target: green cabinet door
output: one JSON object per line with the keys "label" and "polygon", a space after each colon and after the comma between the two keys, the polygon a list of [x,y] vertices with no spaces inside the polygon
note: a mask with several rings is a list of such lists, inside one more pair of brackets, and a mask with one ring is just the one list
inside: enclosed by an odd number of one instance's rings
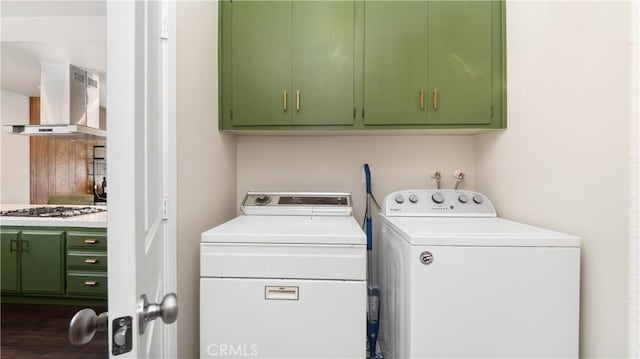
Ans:
{"label": "green cabinet door", "polygon": [[57,230],[23,230],[21,234],[22,243],[21,264],[22,293],[47,294],[60,294],[64,293],[64,257],[65,252],[64,239],[64,232]]}
{"label": "green cabinet door", "polygon": [[19,290],[19,241],[19,231],[17,230],[0,228],[0,250],[1,256],[0,261],[1,279],[0,277],[1,290],[4,292],[18,292]]}
{"label": "green cabinet door", "polygon": [[293,98],[291,91],[292,83],[292,1],[246,1],[236,0],[228,7],[223,7],[226,11],[223,31],[231,29],[231,83],[232,93],[230,115],[233,126],[267,125],[287,125],[292,123],[291,117]]}
{"label": "green cabinet door", "polygon": [[[364,2],[364,116],[363,120],[365,125],[391,125],[426,124],[426,112],[427,56],[427,1],[377,1],[373,0]],[[421,109],[421,91],[424,95]]]}
{"label": "green cabinet door", "polygon": [[354,121],[354,21],[355,1],[293,1],[293,8],[293,102],[293,125],[351,125]]}
{"label": "green cabinet door", "polygon": [[427,62],[428,104],[428,124],[469,125],[490,124],[492,120],[492,60],[494,56],[500,56],[500,52],[494,53],[493,25],[500,26],[499,17],[493,15],[500,10],[500,3],[496,1],[428,1],[427,17],[428,35]]}

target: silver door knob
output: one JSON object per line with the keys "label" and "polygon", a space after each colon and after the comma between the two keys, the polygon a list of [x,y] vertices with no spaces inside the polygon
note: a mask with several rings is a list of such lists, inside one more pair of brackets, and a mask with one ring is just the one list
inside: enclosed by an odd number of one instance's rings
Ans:
{"label": "silver door knob", "polygon": [[142,336],[146,330],[146,327],[148,323],[160,317],[165,324],[170,324],[176,321],[178,314],[178,308],[177,295],[174,293],[168,293],[162,299],[161,303],[157,304],[149,303],[145,294],[142,295],[139,304],[137,312],[138,314],[139,332]]}
{"label": "silver door knob", "polygon": [[91,341],[97,331],[102,331],[108,329],[108,313],[106,312],[96,315],[95,311],[87,308],[88,309],[83,309],[76,313],[71,320],[68,334],[70,343],[78,346],[83,345]]}

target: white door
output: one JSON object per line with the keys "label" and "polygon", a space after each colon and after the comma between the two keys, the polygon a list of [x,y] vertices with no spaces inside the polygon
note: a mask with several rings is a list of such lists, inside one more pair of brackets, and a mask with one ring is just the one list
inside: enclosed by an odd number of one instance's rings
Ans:
{"label": "white door", "polygon": [[[163,324],[162,315],[171,316],[167,311],[160,313],[158,319],[149,321],[143,334],[141,329],[143,321],[139,320],[142,295],[146,295],[150,303],[160,303],[166,294],[176,292],[176,232],[175,93],[175,3],[166,1],[107,1],[107,148],[109,183],[108,226],[109,332],[110,342],[110,354],[112,358],[164,358],[177,356],[176,324]],[[114,344],[114,330],[118,330],[118,323],[126,323],[126,317],[131,317],[131,351],[119,354],[113,352],[124,351]],[[147,310],[160,309],[151,305]]]}

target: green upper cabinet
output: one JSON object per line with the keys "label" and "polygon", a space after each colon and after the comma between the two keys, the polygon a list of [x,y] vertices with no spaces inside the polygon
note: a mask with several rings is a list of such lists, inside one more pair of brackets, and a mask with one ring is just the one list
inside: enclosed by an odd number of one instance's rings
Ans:
{"label": "green upper cabinet", "polygon": [[502,99],[504,94],[502,58],[503,20],[502,13],[503,1],[452,1],[365,1],[365,19],[364,104],[365,110],[364,125],[384,125],[388,126],[419,125],[423,128],[459,128],[472,127],[503,128]]}
{"label": "green upper cabinet", "polygon": [[478,1],[429,1],[427,15],[428,33],[427,50],[427,63],[429,99],[427,122],[431,124],[460,125],[490,125],[492,121],[492,82],[493,78],[492,60],[494,56],[500,57],[500,51],[494,54],[493,37],[494,12],[500,10],[498,2]]}
{"label": "green upper cabinet", "polygon": [[354,1],[293,1],[293,82],[294,100],[293,125],[353,125],[354,93]]}
{"label": "green upper cabinet", "polygon": [[1,276],[0,281],[2,292],[19,292],[19,230],[0,228],[0,249],[1,253],[0,264]]}
{"label": "green upper cabinet", "polygon": [[356,0],[352,1],[260,1],[222,0],[220,4],[220,128],[227,130],[356,130],[379,129],[480,129],[505,128],[505,0],[483,1]]}
{"label": "green upper cabinet", "polygon": [[[223,26],[228,25],[223,31],[230,29],[231,41],[229,48],[231,52],[231,84],[232,95],[230,112],[226,115],[232,117],[233,126],[260,125],[284,125],[291,124],[291,114],[290,110],[291,98],[292,72],[292,3],[288,1],[236,1],[222,8],[228,12],[223,15]],[[230,24],[226,24],[225,19],[229,20]]]}
{"label": "green upper cabinet", "polygon": [[365,1],[365,11],[364,82],[366,87],[364,91],[365,125],[387,125],[424,124],[426,116],[424,95],[426,90],[427,76],[427,2],[419,1]]}
{"label": "green upper cabinet", "polygon": [[227,129],[246,126],[341,125],[352,125],[354,120],[354,13],[355,3],[351,1],[246,1],[237,0],[221,2],[221,113],[222,127]]}
{"label": "green upper cabinet", "polygon": [[64,239],[64,231],[58,230],[42,230],[38,229],[32,230],[28,229],[21,232],[21,279],[22,293],[47,294],[60,294],[64,293],[64,256],[65,252]]}

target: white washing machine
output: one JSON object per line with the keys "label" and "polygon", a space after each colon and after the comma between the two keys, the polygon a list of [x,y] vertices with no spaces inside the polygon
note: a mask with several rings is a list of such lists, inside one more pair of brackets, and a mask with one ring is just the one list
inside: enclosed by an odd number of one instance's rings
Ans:
{"label": "white washing machine", "polygon": [[203,233],[201,239],[200,322],[200,352],[202,358],[252,357],[261,358],[366,358],[366,236],[352,215],[351,199],[349,193],[258,193],[248,192],[241,207],[243,215]]}
{"label": "white washing machine", "polygon": [[411,358],[577,358],[579,339],[579,303],[580,249],[579,238],[499,218],[490,200],[480,193],[460,190],[408,190],[392,193],[385,198],[380,218],[381,232],[378,248],[381,295],[380,341],[386,359]]}

